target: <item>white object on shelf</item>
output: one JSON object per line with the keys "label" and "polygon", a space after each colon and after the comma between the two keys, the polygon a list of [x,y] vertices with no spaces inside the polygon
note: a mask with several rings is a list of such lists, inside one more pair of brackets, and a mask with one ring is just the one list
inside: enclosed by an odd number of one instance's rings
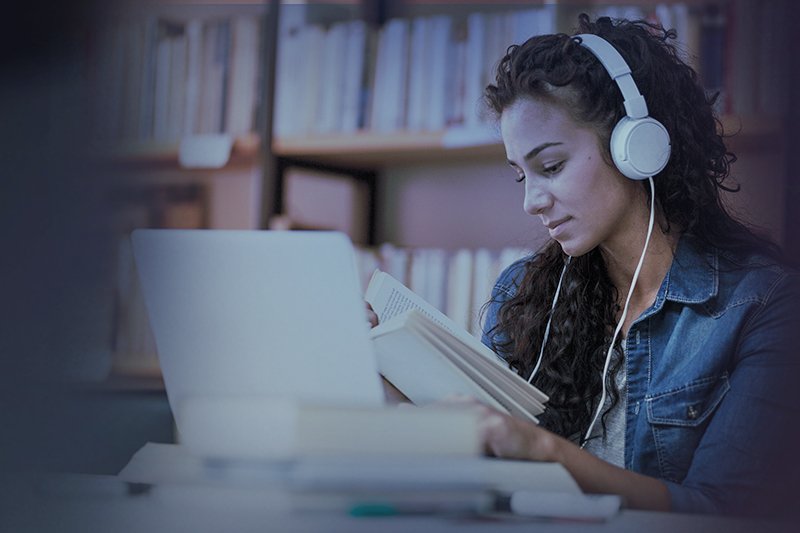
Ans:
{"label": "white object on shelf", "polygon": [[441,143],[444,148],[456,148],[478,146],[492,145],[501,142],[499,131],[495,128],[488,125],[482,125],[470,127],[456,127],[448,128],[444,134]]}
{"label": "white object on shelf", "polygon": [[226,134],[204,134],[184,137],[180,143],[178,156],[180,167],[199,169],[203,168],[216,169],[224,167],[230,159],[233,143],[233,136]]}

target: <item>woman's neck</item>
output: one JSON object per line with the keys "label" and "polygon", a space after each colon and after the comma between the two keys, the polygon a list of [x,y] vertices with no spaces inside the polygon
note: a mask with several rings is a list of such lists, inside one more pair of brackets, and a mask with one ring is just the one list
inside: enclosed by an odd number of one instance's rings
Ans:
{"label": "woman's neck", "polygon": [[[672,263],[679,236],[675,231],[668,233],[662,232],[660,224],[655,224],[639,277],[630,304],[639,307],[643,304],[650,305],[654,299]],[[636,230],[628,232],[614,242],[600,247],[606,263],[608,274],[618,291],[621,305],[625,301],[637,266],[641,256],[646,237],[646,226],[635,225]]]}

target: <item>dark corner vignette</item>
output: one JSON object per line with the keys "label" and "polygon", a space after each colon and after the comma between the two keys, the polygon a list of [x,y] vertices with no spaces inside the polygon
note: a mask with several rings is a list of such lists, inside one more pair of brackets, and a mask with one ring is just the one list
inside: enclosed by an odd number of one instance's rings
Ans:
{"label": "dark corner vignette", "polygon": [[105,188],[113,177],[92,161],[89,148],[90,128],[88,79],[92,26],[100,23],[116,2],[77,1],[53,2],[15,2],[4,8],[0,45],[0,149],[2,164],[0,183],[0,240],[3,244],[0,275],[3,304],[0,319],[0,425],[4,431],[0,443],[0,474],[81,471],[91,458],[102,452],[93,438],[100,430],[86,423],[86,400],[75,393],[75,384],[101,378],[108,370],[111,311],[108,307],[113,253],[110,235],[110,208]]}

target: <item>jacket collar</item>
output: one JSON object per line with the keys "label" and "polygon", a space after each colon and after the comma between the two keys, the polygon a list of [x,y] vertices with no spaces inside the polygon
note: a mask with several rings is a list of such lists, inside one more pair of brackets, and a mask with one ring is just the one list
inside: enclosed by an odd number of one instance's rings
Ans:
{"label": "jacket collar", "polygon": [[673,261],[660,290],[655,307],[660,308],[664,300],[695,304],[703,303],[716,296],[718,291],[718,266],[719,258],[717,249],[704,246],[695,236],[683,235],[679,240]]}

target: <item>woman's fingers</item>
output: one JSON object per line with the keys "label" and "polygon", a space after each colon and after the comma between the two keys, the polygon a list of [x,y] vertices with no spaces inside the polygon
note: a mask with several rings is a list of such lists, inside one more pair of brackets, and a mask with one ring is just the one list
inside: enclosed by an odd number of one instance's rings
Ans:
{"label": "woman's fingers", "polygon": [[369,303],[365,301],[366,308],[366,312],[367,320],[371,327],[377,327],[379,320],[377,315],[374,311]]}
{"label": "woman's fingers", "polygon": [[388,404],[401,404],[405,403],[410,405],[411,401],[398,389],[381,375],[381,379],[385,398]]}

